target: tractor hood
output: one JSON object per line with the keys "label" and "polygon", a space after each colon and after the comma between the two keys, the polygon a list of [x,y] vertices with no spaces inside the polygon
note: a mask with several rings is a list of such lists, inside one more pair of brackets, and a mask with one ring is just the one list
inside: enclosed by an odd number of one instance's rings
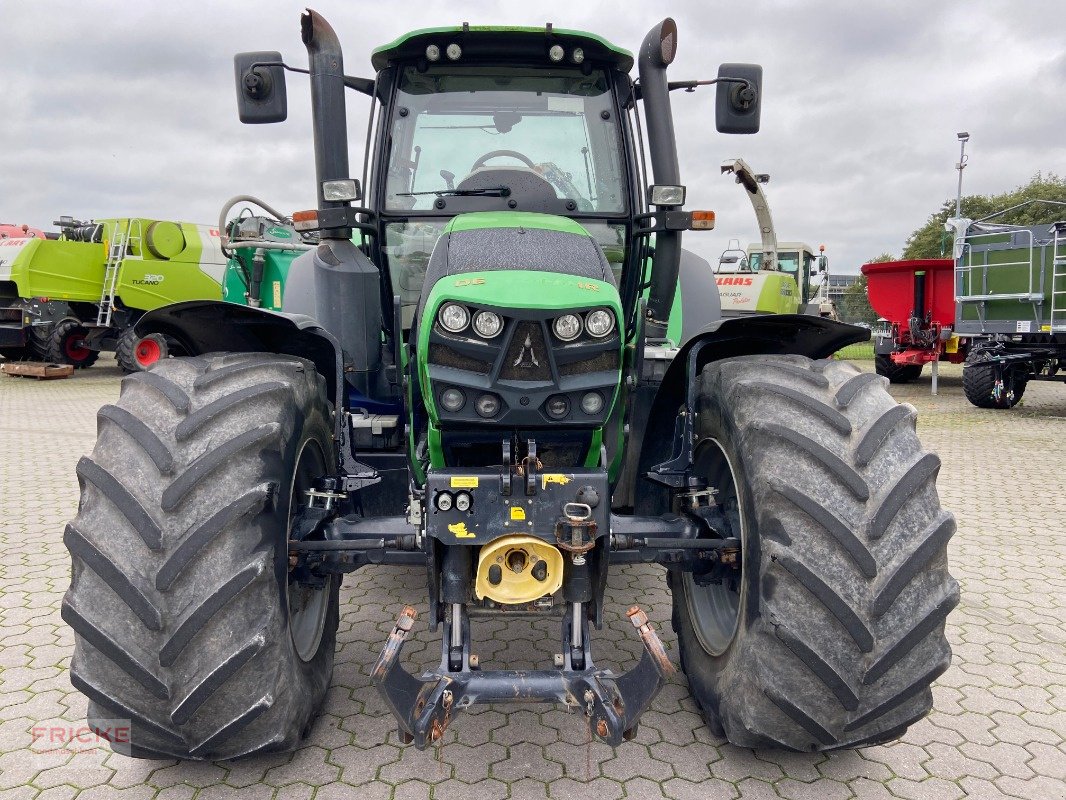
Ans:
{"label": "tractor hood", "polygon": [[[416,332],[418,366],[423,399],[433,424],[439,428],[499,425],[525,429],[553,427],[601,428],[609,415],[617,391],[621,358],[621,305],[612,270],[598,245],[580,225],[566,218],[530,213],[509,212],[468,214],[456,217],[445,229],[432,254],[425,279]],[[555,325],[564,316],[568,325]]]}

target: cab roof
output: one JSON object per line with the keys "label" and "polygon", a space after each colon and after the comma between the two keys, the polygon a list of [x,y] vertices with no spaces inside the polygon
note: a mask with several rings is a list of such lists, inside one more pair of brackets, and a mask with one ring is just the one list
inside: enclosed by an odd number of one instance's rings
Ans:
{"label": "cab roof", "polygon": [[[549,48],[557,43],[563,47],[566,54],[561,64],[573,64],[571,57],[574,48],[580,47],[584,52],[585,63],[606,63],[627,74],[632,69],[634,61],[632,53],[611,43],[598,35],[580,31],[556,28],[549,23],[542,27],[478,26],[465,23],[459,26],[420,29],[407,33],[390,43],[377,48],[372,53],[371,59],[374,69],[379,71],[395,63],[423,58],[428,45],[437,45],[441,54],[441,63],[459,63],[488,60],[498,63],[502,61],[544,61],[545,66],[554,66],[548,57]],[[463,54],[457,62],[448,62],[444,52],[451,43],[459,44]]]}

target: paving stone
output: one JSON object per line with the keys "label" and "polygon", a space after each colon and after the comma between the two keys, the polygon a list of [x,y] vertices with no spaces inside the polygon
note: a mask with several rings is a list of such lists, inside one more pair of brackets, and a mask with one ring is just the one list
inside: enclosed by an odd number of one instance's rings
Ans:
{"label": "paving stone", "polygon": [[[118,372],[111,359],[58,384],[0,381],[0,449],[23,454],[16,465],[0,459],[0,498],[14,497],[29,480],[39,491],[0,520],[0,800],[193,799],[269,797],[290,800],[429,798],[447,800],[673,798],[785,798],[883,800],[950,798],[1056,800],[1066,797],[1066,498],[1031,481],[1032,455],[1065,434],[1066,394],[1055,384],[1030,384],[1023,405],[1008,413],[975,410],[962,398],[958,367],[943,368],[941,395],[929,397],[927,378],[891,391],[919,409],[918,434],[943,460],[938,487],[945,505],[956,513],[960,530],[949,547],[952,569],[963,588],[962,601],[946,627],[954,649],[952,666],[934,688],[935,711],[895,743],[849,752],[818,754],[742,750],[720,740],[706,729],[683,675],[673,676],[643,718],[635,741],[616,749],[589,741],[583,715],[544,705],[474,707],[455,717],[440,747],[421,753],[398,744],[395,722],[370,683],[369,672],[402,604],[413,600],[425,619],[424,573],[417,569],[365,568],[344,582],[334,684],[307,741],[295,752],[215,764],[135,760],[103,750],[48,749],[31,734],[35,725],[80,726],[87,700],[70,686],[68,671],[74,636],[58,615],[71,564],[61,541],[63,524],[78,508],[74,463],[93,445],[96,409],[117,397]],[[670,603],[662,570],[643,564],[611,572],[604,629],[593,636],[598,664],[626,670],[640,654],[640,644],[622,614],[634,597],[639,597],[676,663],[678,642],[669,625]],[[475,631],[476,648],[486,664],[540,666],[556,650],[557,620],[510,624],[501,620],[478,620]],[[435,636],[420,622],[405,650],[405,665],[414,670],[435,666],[440,650]],[[66,425],[56,431],[49,410],[62,401]],[[995,487],[975,474],[975,466],[994,464]]]}

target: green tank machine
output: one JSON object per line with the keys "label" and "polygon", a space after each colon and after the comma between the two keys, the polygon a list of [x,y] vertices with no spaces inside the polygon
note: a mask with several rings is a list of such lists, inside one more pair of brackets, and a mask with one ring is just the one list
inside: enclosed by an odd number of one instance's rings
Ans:
{"label": "green tank machine", "polygon": [[57,222],[59,236],[8,238],[0,242],[0,350],[6,357],[45,360],[81,368],[92,366],[102,350],[114,350],[120,366],[127,372],[139,369],[136,335],[132,326],[146,312],[181,300],[220,298],[225,263],[217,230],[206,225],[141,218],[115,218],[83,222],[63,216]]}
{"label": "green tank machine", "polygon": [[[606,608],[608,576],[627,563],[660,564],[667,570],[681,668],[711,730],[742,747],[784,747],[807,753],[895,740],[932,707],[930,685],[951,663],[943,622],[960,597],[947,568],[946,546],[956,524],[936,498],[937,459],[915,437],[913,410],[893,402],[881,379],[828,356],[869,332],[814,315],[780,314],[719,318],[704,295],[691,304],[693,335],[669,338],[686,232],[712,228],[711,212],[687,210],[671,111],[671,92],[714,83],[717,131],[747,135],[759,130],[763,70],[755,64],[726,63],[712,80],[668,80],[679,34],[672,18],[651,27],[636,56],[599,36],[557,27],[458,26],[414,31],[372,52],[373,78],[346,75],[339,39],[325,19],[310,10],[300,20],[311,89],[317,208],[292,215],[296,230],[319,233],[319,243],[291,263],[281,311],[222,301],[180,303],[148,313],[137,325],[174,338],[191,354],[126,377],[118,400],[101,408],[98,444],[77,466],[82,502],[63,535],[74,565],[61,616],[75,633],[70,680],[87,697],[90,727],[115,718],[132,720],[131,756],[224,759],[296,747],[314,721],[331,683],[344,573],[404,565],[423,580],[399,605],[368,676],[397,722],[397,743],[438,746],[473,703],[554,702],[571,710],[575,739],[619,744],[636,736],[639,719],[676,667],[635,592],[619,612]],[[247,124],[285,120],[285,62],[279,52],[254,52],[234,59],[239,117]],[[507,637],[515,614],[555,621],[559,638],[535,669],[511,669],[479,651],[482,618]],[[621,617],[640,655],[624,672],[596,664],[592,631]],[[373,106],[362,182],[349,169],[346,88]],[[439,634],[439,662],[413,675],[401,655],[420,617]]]}

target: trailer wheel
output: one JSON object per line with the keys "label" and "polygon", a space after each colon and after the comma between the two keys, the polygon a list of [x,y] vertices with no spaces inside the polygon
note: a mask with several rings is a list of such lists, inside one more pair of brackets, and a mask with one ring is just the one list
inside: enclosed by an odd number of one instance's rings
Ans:
{"label": "trailer wheel", "polygon": [[813,361],[797,356],[753,356],[723,360],[707,366],[700,379],[695,466],[713,489],[742,548],[737,571],[716,585],[700,586],[691,573],[671,572],[673,619],[690,688],[712,730],[737,745],[814,751],[853,747],[894,739],[932,708],[930,683],[949,667],[951,652],[944,635],[945,617],[959,601],[959,586],[947,571],[946,545],[956,526],[952,515],[941,509],[935,486],[940,460],[923,450],[914,431],[915,409],[893,402],[880,378],[841,361]]}
{"label": "trailer wheel", "polygon": [[309,362],[291,357],[256,354],[170,359],[123,379],[120,400],[99,410],[99,437],[92,454],[77,464],[82,491],[78,513],[63,536],[73,562],[72,582],[62,604],[62,617],[76,633],[71,683],[89,698],[88,724],[101,732],[115,719],[133,721],[127,742],[112,742],[113,749],[140,757],[219,759],[293,748],[309,728],[330,683],[338,618],[338,580],[313,588],[291,582],[288,555],[290,510],[317,477],[334,470],[335,453],[324,382]]}
{"label": "trailer wheel", "polygon": [[875,358],[875,366],[877,374],[887,378],[894,384],[905,384],[917,379],[923,371],[923,365],[899,365],[892,361],[890,356],[886,354],[877,354]]}
{"label": "trailer wheel", "polygon": [[968,359],[963,371],[963,386],[966,397],[974,406],[987,409],[1010,409],[1021,400],[1028,382],[1025,369],[1017,367],[1003,368],[993,363],[972,363]]}
{"label": "trailer wheel", "polygon": [[157,362],[168,358],[170,354],[168,339],[160,333],[152,333],[142,337],[135,333],[133,328],[129,327],[120,334],[115,351],[116,359],[120,367],[124,372],[129,373],[146,370]]}
{"label": "trailer wheel", "polygon": [[88,336],[88,331],[78,319],[68,318],[57,323],[51,330],[48,340],[47,357],[50,362],[71,365],[76,369],[87,368],[95,364],[99,357],[99,352],[85,345],[83,340]]}

